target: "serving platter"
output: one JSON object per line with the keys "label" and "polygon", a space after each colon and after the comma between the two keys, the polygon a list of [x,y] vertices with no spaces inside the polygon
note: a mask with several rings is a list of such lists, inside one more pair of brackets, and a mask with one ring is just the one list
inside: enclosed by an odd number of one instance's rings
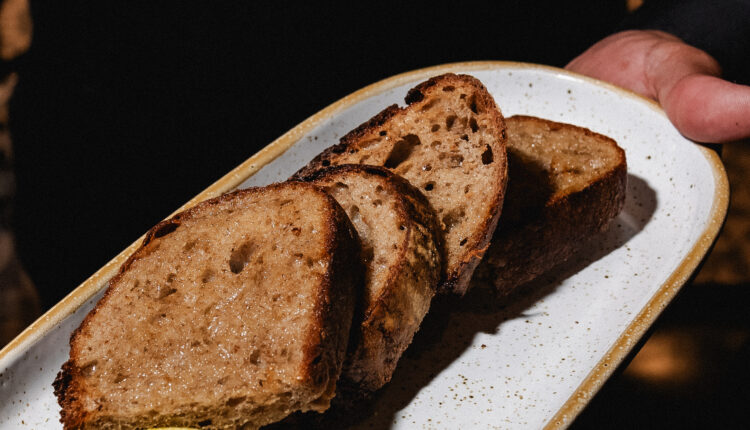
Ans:
{"label": "serving platter", "polygon": [[[585,252],[528,286],[511,301],[496,300],[483,285],[477,285],[464,299],[442,300],[434,306],[390,382],[366,408],[356,428],[566,428],[616,368],[692,274],[716,237],[726,214],[729,190],[725,172],[717,154],[680,136],[656,103],[614,86],[552,67],[508,62],[473,62],[443,65],[397,75],[364,88],[323,109],[264,148],[180,208],[234,189],[282,181],[351,129],[392,103],[402,103],[407,90],[428,77],[448,72],[472,74],[485,84],[505,115],[526,114],[579,125],[614,138],[626,151],[629,175],[625,208],[606,232],[590,240]],[[59,408],[50,385],[68,355],[68,337],[99,298],[119,266],[137,248],[138,239],[0,351],[0,428],[59,429]]]}

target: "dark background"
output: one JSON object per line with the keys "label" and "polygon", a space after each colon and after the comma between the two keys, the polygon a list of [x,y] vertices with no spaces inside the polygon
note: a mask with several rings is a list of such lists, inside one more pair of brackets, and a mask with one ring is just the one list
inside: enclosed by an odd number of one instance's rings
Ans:
{"label": "dark background", "polygon": [[[344,8],[325,4],[272,4],[176,3],[166,7],[144,2],[32,2],[34,37],[30,51],[9,66],[20,76],[10,108],[17,183],[14,224],[19,253],[47,309],[162,218],[290,128],[336,100],[364,86],[397,73],[448,62],[471,60],[516,60],[562,66],[593,43],[614,30],[626,14],[624,1],[496,1],[443,4],[364,3]],[[750,203],[744,171],[750,167],[750,153],[744,145],[727,147],[730,177],[735,188],[727,230],[696,283],[689,284],[660,320],[653,336],[630,366],[619,370],[574,425],[578,428],[741,428],[747,421],[750,344],[750,325],[744,308],[749,298]]]}
{"label": "dark background", "polygon": [[313,2],[302,4],[199,4],[160,8],[124,2],[79,3],[59,2],[32,3],[34,38],[30,51],[17,62],[19,81],[11,106],[11,127],[15,147],[17,186],[15,228],[20,256],[41,294],[44,308],[51,306],[162,218],[271,141],[322,108],[357,89],[394,74],[442,63],[468,60],[503,59],[562,65],[614,28],[625,13],[623,2],[587,1],[572,9],[562,2],[517,2],[464,2],[443,6],[418,3],[369,3],[335,8]]}

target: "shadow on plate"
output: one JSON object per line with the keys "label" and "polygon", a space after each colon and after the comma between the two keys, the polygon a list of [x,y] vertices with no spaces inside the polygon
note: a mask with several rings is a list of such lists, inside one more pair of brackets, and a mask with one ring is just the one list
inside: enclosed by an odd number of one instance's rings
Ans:
{"label": "shadow on plate", "polygon": [[536,302],[555,291],[565,280],[622,246],[644,229],[654,214],[657,204],[656,194],[646,181],[629,173],[627,197],[623,211],[610,225],[608,231],[591,238],[584,250],[571,260],[519,289],[508,297],[499,298],[489,286],[475,283],[465,297],[458,302],[455,297],[436,297],[412,344],[401,359],[391,382],[378,392],[370,401],[356,406],[356,416],[331,413],[336,416],[335,427],[350,426],[355,428],[386,429],[395,421],[399,411],[412,402],[417,394],[470,347],[477,333],[496,334],[503,322],[513,319],[527,317],[526,311]]}

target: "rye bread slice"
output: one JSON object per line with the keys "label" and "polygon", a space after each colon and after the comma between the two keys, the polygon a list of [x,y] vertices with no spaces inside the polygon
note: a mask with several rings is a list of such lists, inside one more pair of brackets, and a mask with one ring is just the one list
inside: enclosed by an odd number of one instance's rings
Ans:
{"label": "rye bread slice", "polygon": [[409,91],[405,99],[407,107],[392,105],[342,138],[340,143],[325,150],[294,176],[301,177],[327,166],[343,164],[363,164],[383,166],[400,175],[424,192],[440,219],[445,238],[447,276],[440,290],[462,294],[466,292],[471,275],[484,254],[500,215],[507,178],[504,120],[492,97],[479,80],[467,75],[444,74],[422,83]]}
{"label": "rye bread slice", "polygon": [[502,219],[476,275],[492,282],[500,294],[508,294],[516,287],[532,280],[557,265],[564,262],[580,250],[588,237],[605,229],[609,223],[624,208],[627,174],[625,153],[612,139],[584,128],[528,116],[515,116],[506,119],[508,134],[509,181]]}
{"label": "rye bread slice", "polygon": [[442,275],[441,237],[436,214],[422,193],[402,178],[381,167],[361,165],[341,165],[316,171],[303,179],[322,187],[341,204],[349,216],[361,239],[364,259],[367,268],[364,287],[361,319],[355,318],[356,327],[352,327],[352,339],[339,386],[345,385],[344,391],[360,394],[373,392],[389,382],[400,357],[410,343],[429,307]]}
{"label": "rye bread slice", "polygon": [[355,289],[361,289],[363,269],[357,233],[343,210],[327,193],[310,184],[287,183],[239,191],[208,200],[153,227],[140,247],[122,266],[104,296],[71,337],[70,360],[65,363],[54,384],[64,428],[139,428],[181,426],[208,428],[256,428],[279,420],[296,411],[323,411],[329,406],[343,362],[354,308]]}

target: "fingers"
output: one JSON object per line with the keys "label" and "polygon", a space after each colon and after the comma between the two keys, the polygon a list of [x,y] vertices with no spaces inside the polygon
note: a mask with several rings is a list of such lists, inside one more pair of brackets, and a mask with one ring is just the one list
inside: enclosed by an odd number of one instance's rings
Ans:
{"label": "fingers", "polygon": [[668,117],[682,134],[691,139],[702,142],[720,143],[738,140],[750,137],[750,87],[731,83],[712,76],[697,74],[693,74],[684,77],[672,86],[669,92],[660,97],[660,101]]}
{"label": "fingers", "polygon": [[657,94],[646,78],[648,54],[657,46],[665,42],[679,40],[673,36],[657,31],[626,31],[609,36],[596,43],[565,66],[566,69],[588,76],[615,84],[649,98],[657,100]]}
{"label": "fingers", "polygon": [[669,118],[680,132],[690,139],[708,143],[720,143],[750,137],[750,87],[731,83],[718,78],[721,72],[719,64],[706,52],[686,44],[674,36],[658,31],[626,31],[607,37],[593,46],[569,63],[566,68],[592,77],[610,82],[656,100],[661,104]]}

